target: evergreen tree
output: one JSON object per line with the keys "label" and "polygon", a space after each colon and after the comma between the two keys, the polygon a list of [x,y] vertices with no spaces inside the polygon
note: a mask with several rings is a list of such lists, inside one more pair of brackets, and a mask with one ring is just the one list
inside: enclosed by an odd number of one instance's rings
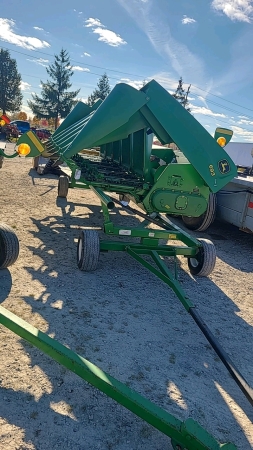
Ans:
{"label": "evergreen tree", "polygon": [[109,94],[111,91],[110,84],[109,86],[109,81],[108,77],[106,73],[104,73],[99,80],[97,84],[98,89],[96,88],[93,92],[88,98],[87,103],[90,106],[92,106],[98,98],[99,99],[104,100]]}
{"label": "evergreen tree", "polygon": [[62,49],[59,55],[55,55],[55,60],[53,64],[49,66],[46,70],[51,80],[49,80],[45,83],[41,82],[42,86],[41,97],[36,94],[32,94],[33,101],[29,101],[27,102],[33,113],[36,117],[49,119],[54,117],[55,129],[57,128],[59,118],[65,118],[70,112],[76,101],[76,97],[80,90],[69,92],[68,90],[72,85],[70,82],[70,78],[73,74],[72,68],[70,64],[70,60],[67,51]]}
{"label": "evergreen tree", "polygon": [[181,76],[178,83],[178,86],[174,94],[171,95],[189,112],[191,112],[187,98],[190,90],[190,85],[188,88],[186,93],[185,90],[183,86],[183,81]]}
{"label": "evergreen tree", "polygon": [[11,58],[8,50],[0,49],[0,109],[2,110],[3,114],[15,112],[19,111],[20,109],[23,97],[21,93],[20,82],[21,84],[21,76],[18,72],[17,67],[16,60]]}

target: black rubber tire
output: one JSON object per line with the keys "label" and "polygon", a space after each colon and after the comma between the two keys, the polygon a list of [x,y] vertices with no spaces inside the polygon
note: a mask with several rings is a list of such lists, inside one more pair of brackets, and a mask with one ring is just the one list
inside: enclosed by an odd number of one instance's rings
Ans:
{"label": "black rubber tire", "polygon": [[77,264],[79,269],[83,271],[87,271],[88,272],[96,270],[98,265],[100,252],[100,247],[99,236],[97,232],[98,231],[86,229],[82,230],[78,240],[77,251]]}
{"label": "black rubber tire", "polygon": [[213,222],[215,220],[217,204],[217,198],[216,194],[210,193],[207,209],[205,213],[198,217],[184,216],[182,216],[182,219],[186,227],[189,229],[197,231],[205,231]]}
{"label": "black rubber tire", "polygon": [[69,180],[68,176],[64,175],[62,175],[59,177],[58,186],[58,197],[65,198],[67,198],[69,186]]}
{"label": "black rubber tire", "polygon": [[195,258],[188,258],[188,266],[192,275],[202,276],[206,276],[210,275],[213,270],[215,266],[216,258],[216,250],[214,245],[212,241],[205,239],[198,239],[202,246],[199,251]]}
{"label": "black rubber tire", "polygon": [[40,156],[37,156],[33,158],[33,160],[32,165],[35,170],[37,170],[39,165],[39,160]]}
{"label": "black rubber tire", "polygon": [[4,269],[14,264],[18,257],[19,253],[19,242],[17,237],[13,229],[6,224],[0,223],[0,269]]}

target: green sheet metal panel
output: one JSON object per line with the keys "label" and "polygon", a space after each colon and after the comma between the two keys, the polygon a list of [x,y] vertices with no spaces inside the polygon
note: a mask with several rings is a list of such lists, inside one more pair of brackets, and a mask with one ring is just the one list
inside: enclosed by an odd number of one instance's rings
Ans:
{"label": "green sheet metal panel", "polygon": [[102,99],[98,99],[92,107],[89,106],[83,102],[78,102],[73,109],[63,121],[54,133],[54,137],[60,133],[88,115],[93,111],[94,111],[99,107],[102,102]]}
{"label": "green sheet metal panel", "polygon": [[143,129],[133,133],[133,145],[131,151],[131,165],[135,172],[139,175],[143,176],[144,170],[144,160],[145,154],[144,152],[146,141],[145,137],[146,133],[146,129]]}
{"label": "green sheet metal panel", "polygon": [[112,157],[114,161],[120,164],[121,164],[121,141],[116,141],[112,143]]}
{"label": "green sheet metal panel", "polygon": [[[68,158],[79,152],[83,148],[88,148],[110,142],[126,138],[129,132],[124,132],[122,136],[118,136],[117,129],[126,124],[133,115],[148,101],[146,97],[145,93],[136,90],[128,85],[122,84],[118,84],[100,106],[89,121],[86,124],[83,130],[76,137],[68,148],[64,151],[64,156]],[[146,122],[143,118],[138,129],[144,128]],[[107,138],[109,134],[111,138]]]}
{"label": "green sheet metal panel", "polygon": [[132,135],[129,135],[127,138],[122,140],[122,165],[130,169],[130,151],[132,140]]}
{"label": "green sheet metal panel", "polygon": [[141,109],[141,111],[155,133],[163,143],[169,143],[169,137],[173,140],[189,160],[203,178],[212,191],[216,192],[229,182],[229,180],[236,176],[237,172],[234,164],[230,158],[214,139],[196,119],[184,108],[161,86],[153,80],[141,89],[150,99],[146,106]]}

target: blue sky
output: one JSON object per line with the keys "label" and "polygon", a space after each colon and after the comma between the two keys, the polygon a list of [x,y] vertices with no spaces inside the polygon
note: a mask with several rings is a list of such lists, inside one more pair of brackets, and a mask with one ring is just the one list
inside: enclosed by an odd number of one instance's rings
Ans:
{"label": "blue sky", "polygon": [[233,141],[253,142],[253,0],[159,0],[93,0],[53,1],[9,0],[2,3],[0,11],[0,46],[9,49],[12,57],[17,60],[18,69],[22,77],[22,90],[24,97],[22,109],[29,113],[27,102],[32,92],[41,93],[40,80],[47,81],[46,66],[54,61],[54,56],[63,48],[69,52],[74,72],[72,79],[72,89],[81,88],[79,97],[85,101],[96,85],[100,76],[106,71],[112,88],[117,82],[127,82],[137,88],[141,87],[143,80],[155,79],[171,92],[175,90],[179,77],[183,77],[185,90],[191,84],[189,99],[194,116],[212,135],[217,125],[233,129],[234,133]]}

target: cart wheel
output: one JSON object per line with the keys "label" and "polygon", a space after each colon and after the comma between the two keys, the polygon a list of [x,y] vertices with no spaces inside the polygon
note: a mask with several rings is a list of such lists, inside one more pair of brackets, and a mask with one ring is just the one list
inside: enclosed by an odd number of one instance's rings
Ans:
{"label": "cart wheel", "polygon": [[19,242],[14,230],[5,224],[0,223],[0,269],[3,269],[8,267],[15,263],[18,257],[19,253]]}
{"label": "cart wheel", "polygon": [[77,264],[79,269],[83,271],[87,271],[87,272],[96,270],[98,265],[100,250],[100,246],[98,233],[94,230],[82,230],[78,240],[77,251]]}
{"label": "cart wheel", "polygon": [[205,213],[198,217],[184,216],[182,216],[182,219],[187,228],[192,230],[199,231],[205,231],[213,222],[215,218],[216,212],[217,198],[216,194],[210,193],[207,209]]}
{"label": "cart wheel", "polygon": [[190,270],[191,274],[201,276],[208,276],[213,270],[215,265],[216,259],[216,250],[214,244],[210,240],[204,239],[197,239],[203,245],[199,249],[199,251],[195,258],[188,258],[188,266]]}
{"label": "cart wheel", "polygon": [[129,206],[127,205],[131,202],[130,201],[129,197],[125,194],[119,194],[119,201],[122,202],[123,206]]}
{"label": "cart wheel", "polygon": [[38,169],[39,163],[39,158],[41,157],[38,156],[36,157],[34,157],[33,160],[33,167],[36,171]]}
{"label": "cart wheel", "polygon": [[69,180],[68,176],[62,175],[59,177],[58,186],[58,196],[63,198],[67,198],[68,191],[69,185]]}

